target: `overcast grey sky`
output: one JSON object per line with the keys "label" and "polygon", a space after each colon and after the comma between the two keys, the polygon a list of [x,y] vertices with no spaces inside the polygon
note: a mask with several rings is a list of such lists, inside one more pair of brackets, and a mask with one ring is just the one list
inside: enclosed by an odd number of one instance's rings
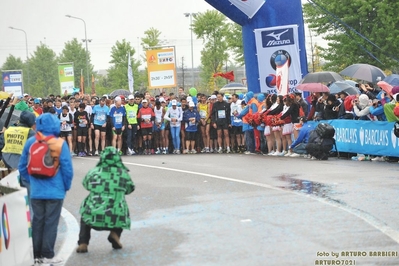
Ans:
{"label": "overcast grey sky", "polygon": [[[144,31],[152,27],[162,31],[161,39],[165,40],[167,45],[174,45],[176,49],[177,64],[181,66],[181,59],[184,55],[185,67],[191,68],[191,45],[189,21],[183,14],[187,12],[203,12],[214,8],[202,0],[151,0],[147,1],[129,0],[116,0],[112,1],[98,0],[71,0],[67,1],[49,0],[26,1],[20,0],[11,1],[1,0],[0,29],[0,67],[10,54],[26,60],[26,49],[24,32],[9,29],[9,26],[25,30],[27,34],[29,55],[33,53],[40,42],[44,43],[58,54],[62,51],[65,43],[75,37],[79,40],[84,39],[84,25],[82,21],[65,17],[66,14],[85,19],[88,39],[93,39],[89,44],[92,62],[95,70],[109,68],[111,47],[119,40],[125,39],[130,42],[132,46],[142,54],[141,45],[139,48],[139,38],[144,37]],[[202,48],[202,41],[196,39],[194,34],[194,65],[198,66],[200,62],[200,52]],[[320,46],[320,37],[315,40]],[[307,47],[310,41],[308,37]]]}
{"label": "overcast grey sky", "polygon": [[[33,53],[40,42],[44,43],[58,54],[62,51],[65,43],[75,37],[79,40],[84,39],[84,25],[82,21],[65,17],[67,14],[84,19],[86,23],[88,39],[93,39],[89,44],[89,49],[94,69],[105,69],[109,67],[111,47],[119,40],[126,39],[137,50],[142,54],[141,45],[139,49],[139,38],[144,37],[144,31],[152,27],[162,32],[161,39],[165,40],[168,45],[174,45],[176,49],[177,64],[181,64],[181,57],[184,57],[185,66],[191,68],[191,52],[190,21],[183,14],[187,12],[204,12],[213,8],[203,0],[152,0],[148,1],[126,0],[105,1],[101,0],[74,0],[64,1],[52,0],[24,1],[20,0],[12,1],[1,0],[0,31],[0,66],[4,63],[7,57],[11,54],[26,60],[26,53],[25,36],[23,32],[9,29],[9,26],[25,30],[27,34],[29,55]],[[202,40],[196,40],[194,34],[194,64],[199,65],[200,51],[202,47]]]}

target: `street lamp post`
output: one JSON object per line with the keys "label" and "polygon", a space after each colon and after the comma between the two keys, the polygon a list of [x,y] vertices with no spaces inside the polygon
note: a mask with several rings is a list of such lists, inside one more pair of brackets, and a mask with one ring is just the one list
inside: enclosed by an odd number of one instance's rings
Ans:
{"label": "street lamp post", "polygon": [[195,86],[194,66],[194,62],[193,47],[193,36],[192,21],[192,17],[197,15],[197,13],[184,13],[185,17],[190,17],[190,21],[191,39],[191,54],[192,66],[191,70],[192,80],[192,86]]}
{"label": "street lamp post", "polygon": [[84,40],[86,44],[86,70],[87,88],[91,87],[90,86],[89,71],[88,53],[88,44],[89,40],[87,38],[86,22],[82,18],[76,17],[69,15],[67,15],[65,16],[69,18],[81,20],[84,24],[85,36],[85,40]]}
{"label": "street lamp post", "polygon": [[27,92],[31,92],[29,90],[29,65],[28,58],[29,60],[28,53],[28,46],[27,33],[22,29],[17,28],[10,26],[9,28],[13,30],[21,31],[23,32],[25,36],[26,52],[26,56],[27,72]]}

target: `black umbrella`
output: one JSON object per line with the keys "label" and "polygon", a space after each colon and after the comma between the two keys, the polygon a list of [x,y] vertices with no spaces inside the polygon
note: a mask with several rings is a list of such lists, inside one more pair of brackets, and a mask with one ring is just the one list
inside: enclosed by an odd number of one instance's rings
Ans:
{"label": "black umbrella", "polygon": [[109,96],[115,97],[118,96],[122,95],[126,97],[130,95],[131,94],[133,94],[130,91],[122,89],[117,89],[119,90],[116,90],[112,92],[111,92]]}
{"label": "black umbrella", "polygon": [[338,81],[342,81],[344,80],[338,73],[330,71],[321,71],[323,72],[319,72],[311,73],[307,74],[300,82],[300,84],[307,83],[328,83]]}
{"label": "black umbrella", "polygon": [[353,95],[360,94],[360,91],[356,88],[350,85],[344,81],[338,81],[333,83],[329,86],[330,92],[331,94],[335,94],[340,92],[343,91],[347,93],[349,95]]}
{"label": "black umbrella", "polygon": [[349,66],[340,72],[341,75],[343,75],[361,80],[372,82],[377,82],[378,78],[383,79],[386,77],[385,73],[379,68],[375,66],[367,64],[354,64],[350,66]]}
{"label": "black umbrella", "polygon": [[[12,125],[18,122],[19,120],[20,115],[22,111],[18,110],[14,110],[11,115],[9,124],[8,126]],[[4,111],[3,115],[0,118],[0,129],[1,131],[7,118],[8,117],[10,108],[8,108]]]}

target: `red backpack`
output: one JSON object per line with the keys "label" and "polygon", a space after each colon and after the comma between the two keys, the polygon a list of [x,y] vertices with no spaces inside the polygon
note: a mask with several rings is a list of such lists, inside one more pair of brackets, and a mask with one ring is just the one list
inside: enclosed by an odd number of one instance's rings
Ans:
{"label": "red backpack", "polygon": [[51,178],[55,176],[58,171],[59,165],[59,159],[63,143],[63,139],[58,139],[51,135],[46,137],[41,133],[37,132],[35,136],[36,140],[31,146],[29,150],[29,158],[27,168],[29,175],[33,176],[33,177],[42,179]]}

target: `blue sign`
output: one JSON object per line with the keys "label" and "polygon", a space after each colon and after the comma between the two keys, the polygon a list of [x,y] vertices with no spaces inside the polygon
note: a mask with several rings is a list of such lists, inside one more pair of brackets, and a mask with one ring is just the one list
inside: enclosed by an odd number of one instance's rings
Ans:
{"label": "blue sign", "polygon": [[4,91],[9,93],[13,93],[16,97],[24,95],[23,94],[23,85],[22,70],[15,70],[11,71],[4,71],[2,74],[3,83]]}
{"label": "blue sign", "polygon": [[[358,153],[367,155],[390,156],[399,157],[399,139],[394,134],[393,130],[394,126],[394,122],[372,121],[351,120],[338,119],[334,120],[323,121],[332,125],[335,129],[335,138],[338,151],[343,152]],[[308,122],[311,123],[318,123],[316,122]]]}

